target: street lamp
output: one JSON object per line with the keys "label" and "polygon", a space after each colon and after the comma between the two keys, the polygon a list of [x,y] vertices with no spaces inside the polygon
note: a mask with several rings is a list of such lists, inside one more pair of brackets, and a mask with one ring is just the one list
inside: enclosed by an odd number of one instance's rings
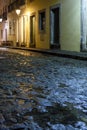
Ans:
{"label": "street lamp", "polygon": [[21,12],[21,10],[20,9],[16,9],[16,13],[18,16],[18,21],[17,34],[17,46],[19,46],[19,16]]}
{"label": "street lamp", "polygon": [[3,19],[2,20],[2,16],[0,16],[0,23],[1,23]]}
{"label": "street lamp", "polygon": [[0,18],[0,24],[2,22],[2,18]]}
{"label": "street lamp", "polygon": [[16,13],[19,17],[21,10],[20,9],[16,9]]}

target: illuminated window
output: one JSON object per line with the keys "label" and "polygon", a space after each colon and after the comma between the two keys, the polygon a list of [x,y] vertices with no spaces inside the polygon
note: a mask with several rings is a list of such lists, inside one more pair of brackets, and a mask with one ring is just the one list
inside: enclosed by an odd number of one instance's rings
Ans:
{"label": "illuminated window", "polygon": [[41,10],[40,12],[39,10],[39,30],[40,32],[44,32],[46,27],[45,28],[46,18],[46,11],[45,10]]}

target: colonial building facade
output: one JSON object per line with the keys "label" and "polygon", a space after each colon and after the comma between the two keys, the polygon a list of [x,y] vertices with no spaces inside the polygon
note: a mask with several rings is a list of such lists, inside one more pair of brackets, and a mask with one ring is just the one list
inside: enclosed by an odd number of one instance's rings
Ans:
{"label": "colonial building facade", "polygon": [[[1,9],[1,16],[4,16],[2,22],[0,22],[0,41],[12,41],[12,46],[19,46],[44,49],[52,49],[56,48],[56,49],[72,51],[76,51],[80,52],[82,49],[82,51],[87,50],[87,4],[86,0],[43,0],[7,0],[7,2],[4,0],[0,0],[0,2],[4,1],[0,8]],[[15,10],[20,8],[20,13],[17,15]]]}

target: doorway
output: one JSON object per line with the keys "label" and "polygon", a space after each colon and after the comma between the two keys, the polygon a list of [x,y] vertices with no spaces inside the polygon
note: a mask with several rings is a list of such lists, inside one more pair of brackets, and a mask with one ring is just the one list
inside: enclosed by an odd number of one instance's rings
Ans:
{"label": "doorway", "polygon": [[35,15],[31,15],[33,16],[30,16],[30,47],[35,47]]}
{"label": "doorway", "polygon": [[50,38],[51,48],[60,48],[60,6],[58,5],[51,7],[50,12],[50,23],[51,21],[50,28]]}

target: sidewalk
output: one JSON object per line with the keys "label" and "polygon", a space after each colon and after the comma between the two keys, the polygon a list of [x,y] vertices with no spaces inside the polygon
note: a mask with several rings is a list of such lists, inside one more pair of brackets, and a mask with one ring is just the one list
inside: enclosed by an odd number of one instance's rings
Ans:
{"label": "sidewalk", "polygon": [[63,57],[71,58],[81,60],[87,60],[87,52],[79,52],[67,51],[63,50],[51,49],[50,50],[46,49],[41,49],[33,48],[19,47],[7,47],[13,49],[18,49],[30,51],[38,52],[52,55],[56,56]]}

